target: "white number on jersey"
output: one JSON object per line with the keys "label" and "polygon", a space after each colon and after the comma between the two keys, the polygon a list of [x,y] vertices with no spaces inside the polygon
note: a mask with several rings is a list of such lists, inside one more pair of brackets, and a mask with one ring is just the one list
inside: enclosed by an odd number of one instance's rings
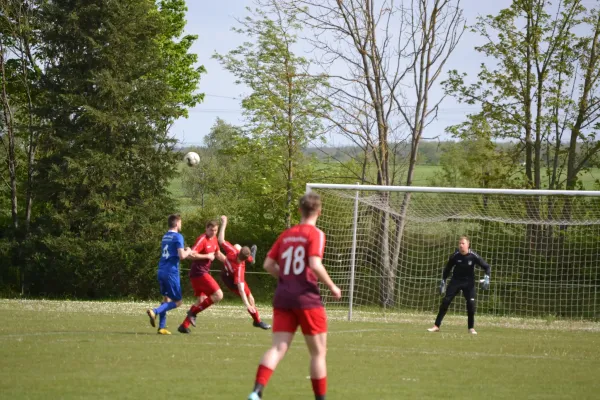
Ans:
{"label": "white number on jersey", "polygon": [[299,275],[304,271],[305,267],[305,247],[301,246],[296,247],[290,246],[286,251],[282,253],[282,258],[285,262],[283,272],[284,275],[290,275],[290,268],[295,275]]}
{"label": "white number on jersey", "polygon": [[162,253],[162,257],[166,259],[169,258],[170,254],[168,251],[168,245],[165,245],[165,246]]}

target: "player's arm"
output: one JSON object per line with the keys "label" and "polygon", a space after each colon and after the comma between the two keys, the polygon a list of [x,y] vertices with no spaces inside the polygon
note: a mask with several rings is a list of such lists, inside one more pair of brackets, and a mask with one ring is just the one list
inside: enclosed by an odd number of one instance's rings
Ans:
{"label": "player's arm", "polygon": [[317,256],[309,256],[309,265],[311,269],[315,274],[320,281],[328,287],[335,299],[341,299],[341,290],[334,284],[329,275],[323,266],[321,257]]}
{"label": "player's arm", "polygon": [[477,254],[475,254],[477,264],[485,271],[485,275],[483,280],[482,283],[482,288],[485,290],[489,289],[490,283],[491,268],[489,264],[481,257]]}
{"label": "player's arm", "polygon": [[263,265],[263,268],[270,274],[276,278],[280,277],[279,276],[280,269],[275,259],[272,258],[267,256]]}
{"label": "player's arm", "polygon": [[188,248],[178,248],[178,255],[180,260],[183,260],[189,257],[193,254],[193,250],[191,248],[187,247]]}
{"label": "player's arm", "polygon": [[188,248],[190,247],[184,248],[184,240],[182,235],[178,234],[176,236],[177,243],[176,244],[178,255],[180,260],[184,260],[185,259],[193,253],[192,249]]}
{"label": "player's arm", "polygon": [[477,264],[485,271],[485,275],[490,276],[491,274],[491,268],[489,264],[480,256],[477,253],[476,256]]}
{"label": "player's arm", "polygon": [[217,250],[214,254],[216,259],[221,262],[224,263],[225,263],[226,259],[226,256],[219,250]]}
{"label": "player's arm", "polygon": [[455,263],[454,260],[454,255],[450,257],[443,270],[442,277],[443,281],[446,281],[450,274],[453,268]]}
{"label": "player's arm", "polygon": [[446,281],[450,274],[454,265],[454,255],[452,255],[449,259],[444,268],[442,274],[442,280],[440,281],[439,290],[440,294],[442,295],[445,293],[446,289]]}
{"label": "player's arm", "polygon": [[245,283],[240,281],[237,285],[238,289],[239,292],[242,300],[247,309],[252,313],[256,312],[255,311],[255,308],[250,304],[248,299],[245,293]]}
{"label": "player's arm", "polygon": [[220,217],[221,221],[221,225],[217,238],[219,245],[222,245],[225,241],[225,234],[227,223],[228,221],[227,216],[223,215]]}
{"label": "player's arm", "polygon": [[213,260],[215,259],[215,253],[202,254],[195,252],[197,253],[191,253],[187,258],[191,260],[203,260],[207,259],[212,261]]}
{"label": "player's arm", "polygon": [[193,252],[188,257],[188,259],[193,260],[214,260],[214,253],[202,254],[201,252],[205,250],[206,240],[205,236],[200,236],[192,248]]}

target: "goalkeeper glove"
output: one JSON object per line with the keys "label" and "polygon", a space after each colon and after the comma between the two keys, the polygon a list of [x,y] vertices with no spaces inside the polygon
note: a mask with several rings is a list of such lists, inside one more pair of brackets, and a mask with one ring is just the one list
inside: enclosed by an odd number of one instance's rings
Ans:
{"label": "goalkeeper glove", "polygon": [[484,290],[488,290],[490,285],[490,277],[489,275],[485,275],[483,280],[482,281],[482,289]]}
{"label": "goalkeeper glove", "polygon": [[440,282],[439,291],[442,296],[445,293],[446,289],[446,283],[444,279],[443,278]]}

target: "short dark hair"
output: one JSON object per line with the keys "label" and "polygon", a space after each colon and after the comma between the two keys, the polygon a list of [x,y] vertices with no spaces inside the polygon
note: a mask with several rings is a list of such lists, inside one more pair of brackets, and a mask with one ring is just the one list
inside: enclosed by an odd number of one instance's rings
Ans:
{"label": "short dark hair", "polygon": [[168,225],[169,229],[175,228],[176,227],[178,222],[182,219],[181,218],[180,214],[170,214],[168,218]]}
{"label": "short dark hair", "polygon": [[238,252],[238,257],[240,261],[244,261],[248,259],[251,255],[251,251],[249,247],[245,246],[241,248],[239,254]]}
{"label": "short dark hair", "polygon": [[205,228],[210,228],[219,226],[219,225],[218,221],[214,220],[210,220],[206,222]]}
{"label": "short dark hair", "polygon": [[302,197],[299,202],[299,206],[301,213],[303,217],[309,217],[317,213],[321,210],[321,199],[319,194],[313,192],[309,192]]}

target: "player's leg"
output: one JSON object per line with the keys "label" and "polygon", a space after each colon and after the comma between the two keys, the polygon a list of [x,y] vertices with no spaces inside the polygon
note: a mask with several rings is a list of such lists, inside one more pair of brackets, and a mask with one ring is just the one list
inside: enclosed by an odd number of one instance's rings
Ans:
{"label": "player's leg", "polygon": [[159,324],[158,333],[167,335],[171,333],[166,330],[167,312],[172,309],[179,307],[182,303],[182,296],[179,275],[170,274],[163,282],[163,297],[164,302],[158,308],[153,310],[159,317]]}
{"label": "player's leg", "polygon": [[268,324],[261,320],[258,310],[256,306],[255,300],[247,283],[244,286],[244,290],[249,303],[255,311],[253,312],[248,311],[253,320],[253,326],[258,327],[262,329],[267,330],[271,328],[271,325]]}
{"label": "player's leg", "polygon": [[[208,308],[213,304],[219,302],[223,297],[223,293],[218,284],[210,274],[207,273],[199,277],[192,279],[192,285],[197,297],[202,297],[205,299],[198,305],[193,305],[188,312],[185,319],[178,329],[179,332],[184,333],[190,333],[189,326],[191,325],[196,326],[196,315]],[[210,294],[207,296],[204,294]]]}
{"label": "player's leg", "polygon": [[255,382],[253,390],[247,399],[254,400],[262,398],[262,393],[278,363],[281,361],[289,349],[299,322],[295,313],[291,310],[274,309],[273,314],[273,328],[272,345],[262,357],[257,370]]}
{"label": "player's leg", "polygon": [[[169,274],[159,273],[158,278],[160,290],[163,297],[163,302],[156,308],[147,310],[146,312],[150,320],[151,327],[156,327],[156,316],[160,317],[159,323],[165,319],[162,323],[166,324],[166,312],[171,309],[175,308],[181,304],[181,292],[177,275],[177,283],[174,276]],[[179,300],[179,304],[177,301],[172,301],[171,299]]]}
{"label": "player's leg", "polygon": [[327,322],[326,313],[324,308],[317,308],[315,309],[301,310],[302,316],[300,319],[300,324],[305,337],[305,341],[308,347],[311,358],[310,367],[310,374],[315,400],[324,400],[326,395],[327,387],[326,348],[327,338]]}
{"label": "player's leg", "polygon": [[447,312],[450,305],[460,289],[459,282],[451,281],[447,288],[445,296],[440,305],[439,311],[437,315],[436,319],[433,327],[428,330],[432,332],[438,331]]}
{"label": "player's leg", "polygon": [[467,312],[468,318],[468,325],[469,333],[476,334],[478,333],[474,329],[474,324],[476,308],[476,292],[475,285],[474,281],[467,283],[463,289],[463,295],[465,299],[466,303]]}

